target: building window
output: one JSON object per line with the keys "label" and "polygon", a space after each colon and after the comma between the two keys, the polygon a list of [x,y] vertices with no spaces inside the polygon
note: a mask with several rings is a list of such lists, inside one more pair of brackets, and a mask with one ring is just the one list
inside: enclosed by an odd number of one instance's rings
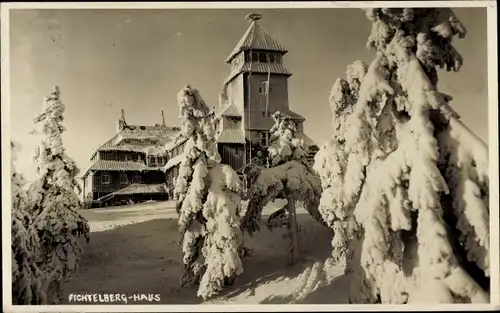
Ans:
{"label": "building window", "polygon": [[[269,84],[267,80],[262,82],[260,87],[259,88],[259,93],[262,94],[266,94],[267,84]],[[269,88],[269,93],[271,93],[273,89],[273,85],[274,84],[270,83]]]}
{"label": "building window", "polygon": [[276,64],[280,64],[282,63],[282,59],[281,55],[276,55],[275,58],[275,62]]}
{"label": "building window", "polygon": [[267,147],[269,143],[268,140],[269,142],[269,133],[267,132],[261,132],[260,135],[260,141],[262,146]]}
{"label": "building window", "polygon": [[101,178],[101,183],[104,184],[110,184],[111,182],[111,176],[107,173],[102,173]]}
{"label": "building window", "polygon": [[268,54],[268,59],[269,63],[275,63],[276,60],[275,55],[271,54],[269,56]]}
{"label": "building window", "polygon": [[267,63],[268,59],[267,61],[267,54],[265,53],[259,53],[259,56],[258,61],[261,63]]}
{"label": "building window", "polygon": [[128,182],[128,178],[126,173],[120,173],[120,177],[119,178],[120,184],[127,184]]}
{"label": "building window", "polygon": [[137,174],[135,174],[132,179],[132,183],[140,183],[141,180],[139,175]]}
{"label": "building window", "polygon": [[139,159],[137,154],[133,154],[135,155],[132,155],[132,161],[137,162]]}
{"label": "building window", "polygon": [[119,161],[126,161],[126,156],[124,154],[120,153],[119,156]]}
{"label": "building window", "polygon": [[259,54],[256,52],[252,52],[251,55],[251,61],[253,62],[257,62],[259,58]]}
{"label": "building window", "polygon": [[150,157],[150,166],[155,167],[156,165],[156,158],[154,157]]}

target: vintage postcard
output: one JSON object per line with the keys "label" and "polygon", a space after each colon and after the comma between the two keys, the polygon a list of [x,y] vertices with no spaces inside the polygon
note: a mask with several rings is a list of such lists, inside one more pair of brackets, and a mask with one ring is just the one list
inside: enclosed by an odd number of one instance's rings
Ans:
{"label": "vintage postcard", "polygon": [[92,312],[412,310],[497,309],[500,303],[499,258],[497,12],[496,1],[391,1],[317,2],[115,2],[1,3],[3,304],[4,312]]}

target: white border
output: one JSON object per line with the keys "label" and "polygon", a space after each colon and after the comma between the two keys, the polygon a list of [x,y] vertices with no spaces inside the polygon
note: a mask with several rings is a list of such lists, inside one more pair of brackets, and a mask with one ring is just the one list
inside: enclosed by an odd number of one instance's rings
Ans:
{"label": "white border", "polygon": [[499,175],[498,177],[499,170],[498,111],[498,83],[497,40],[498,36],[497,29],[497,6],[489,6],[487,13],[487,35],[488,63],[487,61],[488,75],[489,122],[489,143],[488,147],[489,149],[490,195],[490,250],[491,254],[490,259],[490,302],[500,304],[500,250],[500,243],[499,222],[500,218],[499,207]]}
{"label": "white border", "polygon": [[439,305],[290,305],[126,305],[62,305],[40,306],[12,306],[11,291],[11,263],[10,250],[11,234],[10,229],[11,219],[10,210],[2,209],[2,218],[3,280],[3,312],[58,312],[62,311],[67,312],[143,312],[173,311],[180,312],[209,311],[215,312],[256,311],[330,311],[334,310],[353,311],[401,311],[414,310],[431,311],[454,310],[491,310],[500,306],[499,245],[499,206],[498,147],[498,118],[497,27],[497,12],[496,1],[487,1],[376,1],[366,2],[362,1],[316,2],[216,2],[152,3],[148,2],[132,3],[103,2],[99,3],[45,3],[41,2],[31,3],[1,3],[1,69],[2,81],[1,105],[2,171],[2,208],[11,208],[10,185],[10,174],[11,170],[10,157],[10,73],[9,50],[10,39],[9,24],[9,9],[16,9],[214,9],[243,9],[260,8],[265,9],[282,8],[355,8],[380,7],[486,7],[488,19],[488,88],[489,110],[489,154],[490,184],[490,215],[491,273],[491,304],[477,305],[461,304]]}

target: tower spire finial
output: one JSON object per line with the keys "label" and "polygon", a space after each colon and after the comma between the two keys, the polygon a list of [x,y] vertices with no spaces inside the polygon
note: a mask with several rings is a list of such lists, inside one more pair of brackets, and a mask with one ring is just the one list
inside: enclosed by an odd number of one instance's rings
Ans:
{"label": "tower spire finial", "polygon": [[258,13],[252,13],[248,14],[245,18],[251,21],[251,22],[255,22],[261,19],[262,18],[262,14]]}

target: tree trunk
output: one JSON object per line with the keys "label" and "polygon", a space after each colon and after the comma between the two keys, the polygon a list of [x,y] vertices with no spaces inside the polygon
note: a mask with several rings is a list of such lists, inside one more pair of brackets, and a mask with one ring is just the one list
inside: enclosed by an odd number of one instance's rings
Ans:
{"label": "tree trunk", "polygon": [[289,229],[290,235],[291,245],[290,258],[291,256],[290,262],[292,266],[297,263],[299,259],[299,248],[298,241],[297,220],[296,215],[295,200],[292,198],[287,198],[288,202],[287,206],[289,213]]}

